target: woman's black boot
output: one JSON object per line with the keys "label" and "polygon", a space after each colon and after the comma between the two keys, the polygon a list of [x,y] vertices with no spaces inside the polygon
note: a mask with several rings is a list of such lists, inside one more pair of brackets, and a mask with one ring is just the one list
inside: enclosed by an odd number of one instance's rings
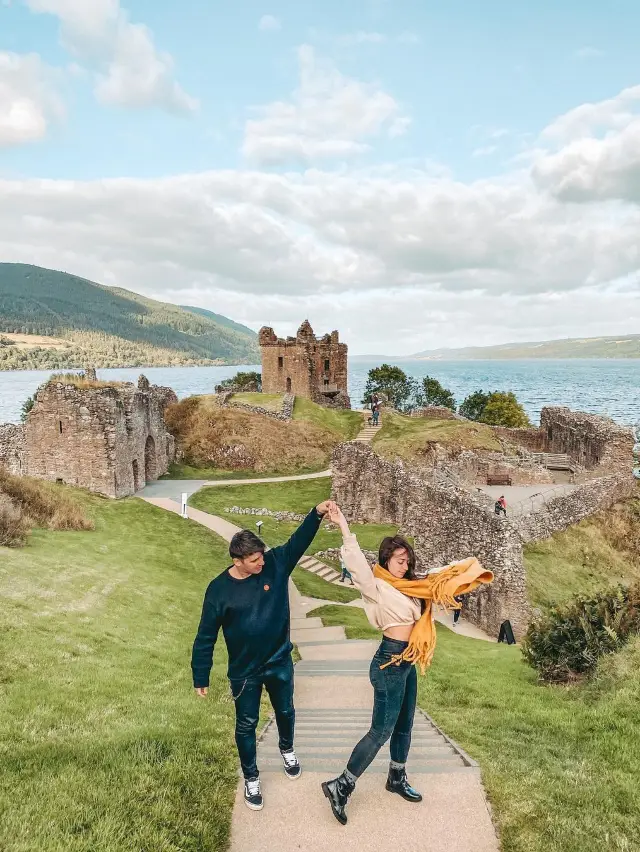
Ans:
{"label": "woman's black boot", "polygon": [[347,822],[346,807],[349,797],[355,788],[355,784],[347,779],[344,772],[337,778],[328,782],[323,782],[321,786],[325,796],[329,799],[333,813],[337,820],[344,826]]}
{"label": "woman's black boot", "polygon": [[409,785],[407,778],[405,768],[396,768],[390,767],[386,786],[386,790],[399,794],[406,800],[410,802],[417,803],[422,801],[422,795]]}

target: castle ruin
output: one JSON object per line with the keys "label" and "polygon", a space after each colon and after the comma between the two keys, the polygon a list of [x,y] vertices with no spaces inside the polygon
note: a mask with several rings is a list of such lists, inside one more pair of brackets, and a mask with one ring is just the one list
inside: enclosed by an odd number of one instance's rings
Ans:
{"label": "castle ruin", "polygon": [[[175,456],[175,441],[165,426],[164,411],[167,405],[178,401],[173,389],[150,385],[145,376],[140,376],[137,387],[131,383],[95,384],[54,378],[38,390],[34,406],[23,426],[6,425],[0,428],[0,463],[13,473],[77,486],[113,498],[132,495],[167,471]],[[88,379],[96,377],[90,372]]]}
{"label": "castle ruin", "polygon": [[305,320],[298,330],[296,337],[278,338],[271,327],[264,327],[260,330],[259,339],[262,356],[262,393],[283,394],[287,393],[308,398],[326,407],[347,409],[351,407],[348,391],[348,346],[339,342],[339,333],[335,331],[320,338],[316,337],[309,321]]}

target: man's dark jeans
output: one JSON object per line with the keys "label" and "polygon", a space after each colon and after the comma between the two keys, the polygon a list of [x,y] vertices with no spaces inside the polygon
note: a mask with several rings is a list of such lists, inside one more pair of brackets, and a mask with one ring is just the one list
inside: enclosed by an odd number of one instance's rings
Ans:
{"label": "man's dark jeans", "polygon": [[393,655],[401,653],[407,646],[407,642],[384,638],[373,658],[370,668],[370,679],[374,689],[374,703],[371,728],[354,749],[347,765],[347,769],[354,777],[360,777],[376,756],[382,746],[390,739],[390,759],[399,764],[405,764],[409,753],[415,711],[417,692],[417,678],[415,665],[403,661],[398,667],[394,663],[381,671],[380,666],[388,662]]}
{"label": "man's dark jeans", "polygon": [[294,669],[291,656],[285,662],[265,668],[260,675],[243,680],[230,682],[235,702],[236,716],[235,736],[243,774],[245,778],[257,778],[259,774],[256,762],[256,730],[259,718],[260,704],[263,686],[265,687],[274,710],[279,734],[279,747],[282,752],[293,749],[295,717],[293,701],[294,679]]}

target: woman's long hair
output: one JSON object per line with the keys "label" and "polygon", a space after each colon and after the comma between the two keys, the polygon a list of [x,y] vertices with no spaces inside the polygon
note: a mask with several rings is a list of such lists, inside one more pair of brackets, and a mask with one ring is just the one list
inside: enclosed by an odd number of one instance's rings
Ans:
{"label": "woman's long hair", "polygon": [[406,550],[408,558],[408,569],[405,578],[409,580],[416,580],[416,556],[413,548],[404,537],[397,535],[396,536],[384,538],[380,545],[378,559],[379,565],[387,570],[389,561],[396,550]]}

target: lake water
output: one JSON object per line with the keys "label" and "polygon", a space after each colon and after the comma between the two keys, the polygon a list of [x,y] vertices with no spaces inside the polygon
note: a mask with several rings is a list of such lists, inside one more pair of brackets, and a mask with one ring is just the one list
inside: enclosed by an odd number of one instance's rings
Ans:
{"label": "lake water", "polygon": [[[513,391],[534,423],[538,423],[541,408],[546,405],[565,405],[576,410],[607,415],[623,425],[640,422],[640,360],[569,360],[471,361],[412,361],[394,360],[407,374],[419,378],[430,374],[452,391],[458,402],[477,389]],[[244,367],[193,367],[120,369],[98,370],[98,378],[135,381],[142,372],[154,383],[172,387],[180,398],[194,394],[213,393],[216,384],[240,370],[260,370],[260,366]],[[50,371],[0,372],[0,423],[19,421],[21,405],[50,375]],[[360,404],[369,368],[379,366],[380,361],[368,363],[352,361],[350,365],[349,390],[354,407]]]}

